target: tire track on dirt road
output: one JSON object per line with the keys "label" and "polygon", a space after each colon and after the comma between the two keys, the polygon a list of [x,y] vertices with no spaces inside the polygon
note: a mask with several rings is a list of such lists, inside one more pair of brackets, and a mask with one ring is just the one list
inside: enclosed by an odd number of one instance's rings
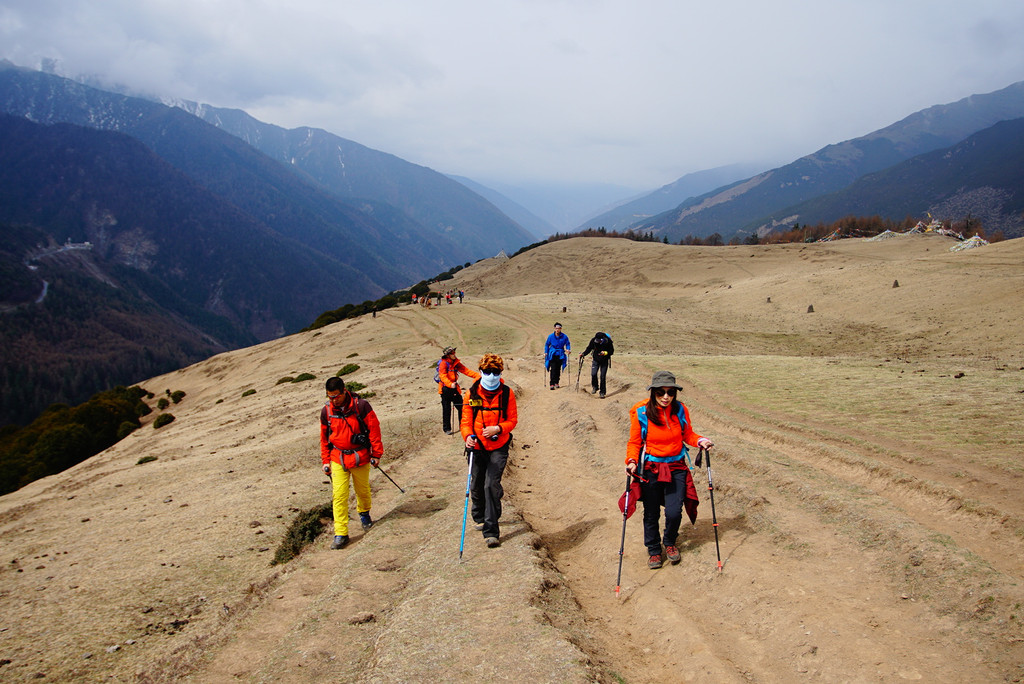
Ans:
{"label": "tire track on dirt road", "polygon": [[[522,453],[509,477],[511,496],[542,541],[587,616],[587,624],[602,647],[602,662],[629,681],[661,681],[681,677],[686,681],[790,681],[797,676],[817,676],[827,681],[914,678],[948,681],[950,655],[963,664],[956,676],[964,681],[985,681],[993,675],[975,651],[942,634],[942,618],[929,605],[906,602],[894,580],[841,524],[809,510],[799,493],[778,492],[766,498],[763,474],[734,467],[762,455],[762,445],[731,437],[736,428],[690,405],[697,429],[728,447],[716,457],[717,508],[725,572],[716,572],[704,473],[695,475],[702,500],[697,527],[684,526],[681,535],[682,563],[651,572],[646,566],[639,513],[627,523],[621,599],[615,600],[614,589],[622,517],[615,505],[624,482],[622,464],[628,428],[626,416],[636,390],[622,393],[620,380],[633,372],[620,367],[606,400],[567,390],[524,390],[516,436]],[[806,488],[843,491],[845,484],[823,482],[811,465]],[[527,387],[540,387],[533,369],[522,372]]]}

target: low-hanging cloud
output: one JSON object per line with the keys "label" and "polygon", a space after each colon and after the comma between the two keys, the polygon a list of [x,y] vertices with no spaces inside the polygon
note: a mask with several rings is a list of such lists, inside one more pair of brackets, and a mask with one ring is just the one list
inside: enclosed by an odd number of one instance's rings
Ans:
{"label": "low-hanging cloud", "polygon": [[0,9],[0,55],[20,65],[39,67],[47,63],[60,74],[168,99],[181,98],[247,110],[258,118],[288,127],[313,125],[444,172],[493,179],[610,182],[640,189],[660,186],[687,172],[738,162],[784,163],[831,143],[869,133],[920,109],[1007,86],[1024,78],[1024,6],[1002,0],[821,3],[787,0],[766,4],[752,0],[702,5],[664,0],[626,2],[513,0],[501,3],[397,0],[373,3],[344,0],[96,0],[74,3],[36,0],[5,2]]}

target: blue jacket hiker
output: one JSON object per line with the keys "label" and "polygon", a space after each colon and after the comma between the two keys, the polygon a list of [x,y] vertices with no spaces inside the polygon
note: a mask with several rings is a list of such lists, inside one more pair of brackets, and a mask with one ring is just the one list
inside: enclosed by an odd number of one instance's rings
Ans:
{"label": "blue jacket hiker", "polygon": [[545,345],[545,368],[549,371],[550,389],[553,390],[559,387],[560,376],[562,369],[566,367],[568,362],[568,355],[571,351],[571,344],[568,336],[562,333],[562,325],[556,321],[553,333],[548,336]]}

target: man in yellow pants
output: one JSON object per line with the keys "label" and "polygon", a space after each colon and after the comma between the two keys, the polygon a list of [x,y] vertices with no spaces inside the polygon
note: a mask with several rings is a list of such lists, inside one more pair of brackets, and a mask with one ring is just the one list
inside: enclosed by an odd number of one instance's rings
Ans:
{"label": "man in yellow pants", "polygon": [[357,508],[363,529],[368,530],[374,525],[370,515],[371,495],[369,480],[370,466],[377,467],[383,452],[379,420],[368,402],[347,390],[341,377],[330,377],[326,383],[327,401],[320,414],[320,441],[323,472],[331,476],[333,495],[333,510],[335,534],[331,549],[341,549],[349,543],[348,522],[349,476],[354,486]]}

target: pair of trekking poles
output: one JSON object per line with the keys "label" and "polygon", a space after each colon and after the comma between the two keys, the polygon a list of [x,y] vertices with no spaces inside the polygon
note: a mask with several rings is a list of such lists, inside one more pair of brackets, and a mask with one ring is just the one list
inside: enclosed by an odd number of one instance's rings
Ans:
{"label": "pair of trekking poles", "polygon": [[[700,447],[695,463],[696,468],[701,468],[702,459],[706,458],[708,489],[710,494],[717,561],[717,567],[720,573],[723,568],[720,554],[720,550],[717,519],[714,501],[714,491],[710,461],[710,450]],[[624,495],[625,504],[623,508],[623,522],[619,554],[618,572],[615,589],[616,597],[619,597],[621,585],[621,575],[624,551],[626,524],[629,514],[629,506],[632,481],[635,478],[641,481],[647,481],[634,473],[627,476],[626,485]]]}

